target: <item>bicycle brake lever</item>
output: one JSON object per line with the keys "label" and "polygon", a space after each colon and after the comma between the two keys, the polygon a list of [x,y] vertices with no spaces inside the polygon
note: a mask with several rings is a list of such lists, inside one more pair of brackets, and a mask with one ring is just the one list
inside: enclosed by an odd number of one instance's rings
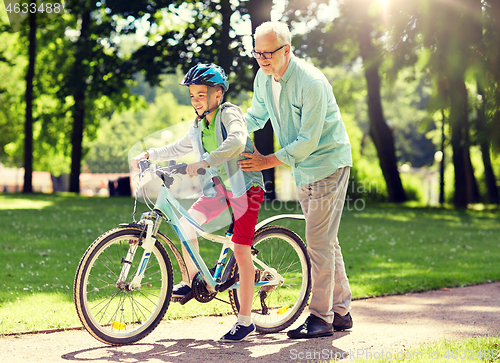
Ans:
{"label": "bicycle brake lever", "polygon": [[168,189],[173,183],[174,181],[174,178],[170,176],[164,171],[160,170],[156,170],[156,174],[163,182]]}
{"label": "bicycle brake lever", "polygon": [[151,163],[150,161],[146,159],[143,159],[138,162],[138,164],[139,170],[141,174],[151,165]]}

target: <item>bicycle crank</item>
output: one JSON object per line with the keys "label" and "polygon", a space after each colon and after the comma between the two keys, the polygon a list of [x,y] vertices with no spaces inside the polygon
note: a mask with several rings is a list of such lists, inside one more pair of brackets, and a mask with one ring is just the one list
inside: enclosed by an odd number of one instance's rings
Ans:
{"label": "bicycle crank", "polygon": [[202,277],[200,272],[198,272],[193,279],[191,286],[192,290],[193,296],[197,301],[204,303],[208,302],[214,299],[218,292],[212,292],[207,289],[205,280]]}

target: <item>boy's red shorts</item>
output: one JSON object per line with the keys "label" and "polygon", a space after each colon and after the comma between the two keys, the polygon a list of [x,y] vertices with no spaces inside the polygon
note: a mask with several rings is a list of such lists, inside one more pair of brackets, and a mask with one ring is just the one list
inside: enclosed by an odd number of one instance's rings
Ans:
{"label": "boy's red shorts", "polygon": [[226,190],[217,178],[215,181],[215,189],[218,194],[214,197],[208,197],[202,196],[193,204],[191,208],[204,214],[208,222],[220,215],[228,206],[226,197],[233,210],[235,220],[234,231],[232,241],[237,244],[246,245],[252,245],[259,210],[264,198],[264,193],[263,189],[257,186],[251,187],[245,194],[238,198],[233,198],[232,192]]}

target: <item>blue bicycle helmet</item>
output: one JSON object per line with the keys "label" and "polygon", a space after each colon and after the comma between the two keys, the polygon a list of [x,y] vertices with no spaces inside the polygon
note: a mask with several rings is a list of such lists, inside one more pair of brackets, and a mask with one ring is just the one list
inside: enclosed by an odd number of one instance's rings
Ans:
{"label": "blue bicycle helmet", "polygon": [[204,85],[212,87],[220,86],[225,93],[228,89],[229,85],[227,81],[227,76],[224,71],[220,66],[213,64],[204,64],[200,63],[190,69],[181,82],[180,85]]}

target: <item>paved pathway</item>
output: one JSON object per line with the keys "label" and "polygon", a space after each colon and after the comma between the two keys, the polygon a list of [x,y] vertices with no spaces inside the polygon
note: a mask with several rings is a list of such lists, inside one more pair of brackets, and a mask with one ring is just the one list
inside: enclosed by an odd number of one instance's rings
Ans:
{"label": "paved pathway", "polygon": [[[473,336],[500,336],[500,282],[483,285],[353,301],[351,313],[355,322],[352,331],[336,332],[334,336],[307,340],[289,340],[285,332],[265,335],[254,334],[248,341],[235,344],[217,343],[218,338],[228,331],[235,320],[235,316],[195,318],[180,322],[164,322],[149,336],[135,345],[122,347],[109,347],[95,340],[86,332],[77,330],[44,334],[32,334],[13,337],[0,338],[0,361],[5,363],[64,362],[215,362],[303,362],[328,358],[343,357],[349,360],[361,357],[396,355],[402,356],[407,348],[418,348],[420,343],[435,341],[443,338],[457,340]],[[433,361],[426,358],[429,353],[425,351],[421,361]],[[304,321],[305,314],[293,327]]]}

